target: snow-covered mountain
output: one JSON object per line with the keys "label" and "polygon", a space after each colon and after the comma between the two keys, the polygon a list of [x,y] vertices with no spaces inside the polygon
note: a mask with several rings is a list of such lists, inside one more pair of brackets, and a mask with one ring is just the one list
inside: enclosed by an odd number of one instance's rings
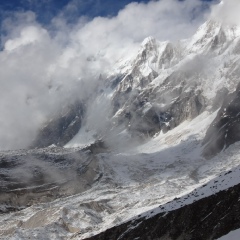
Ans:
{"label": "snow-covered mountain", "polygon": [[[177,126],[185,120],[194,118],[206,110],[213,111],[219,108],[227,94],[235,91],[238,83],[238,77],[240,70],[239,64],[240,38],[240,28],[222,25],[212,20],[210,20],[203,24],[192,38],[173,43],[169,42],[160,42],[152,37],[145,38],[135,58],[130,60],[121,59],[108,74],[99,76],[98,85],[93,95],[81,103],[75,104],[81,117],[75,114],[81,121],[74,119],[74,112],[68,111],[68,116],[65,110],[53,119],[40,132],[33,146],[37,147],[47,146],[53,144],[64,146],[75,134],[75,139],[69,142],[68,147],[81,145],[84,137],[92,140],[102,138],[110,138],[109,142],[111,143],[116,134],[118,138],[143,140],[161,132],[166,132]],[[57,125],[62,131],[51,130]],[[69,129],[70,134],[66,134],[69,125]],[[47,141],[44,136],[50,136]],[[63,106],[72,109],[73,107]]]}
{"label": "snow-covered mountain", "polygon": [[[233,212],[239,213],[239,187],[240,179],[239,122],[240,102],[239,98],[240,48],[240,27],[224,25],[212,19],[203,24],[192,38],[176,42],[160,42],[152,37],[145,38],[133,59],[120,59],[110,71],[101,75],[92,95],[75,103],[67,104],[43,126],[31,147],[35,149],[2,152],[0,158],[1,198],[0,233],[2,239],[137,239],[180,239],[200,239],[198,233],[203,228],[195,228],[196,222],[187,221],[190,213],[195,216],[199,212],[199,218],[191,218],[202,226],[209,225],[208,231],[204,232],[204,239],[214,239],[240,227],[239,217]],[[161,233],[158,228],[160,223],[172,221],[172,225],[165,224]],[[173,225],[185,230],[181,235]],[[109,228],[107,232],[93,237]],[[27,177],[21,176],[24,169]]]}

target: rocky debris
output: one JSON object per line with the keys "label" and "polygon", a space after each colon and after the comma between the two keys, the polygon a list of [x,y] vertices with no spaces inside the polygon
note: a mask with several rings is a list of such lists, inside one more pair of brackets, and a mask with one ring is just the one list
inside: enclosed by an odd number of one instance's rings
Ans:
{"label": "rocky debris", "polygon": [[56,116],[51,119],[39,132],[36,138],[30,148],[42,148],[47,147],[53,144],[57,146],[63,146],[67,143],[77,134],[80,129],[82,124],[82,120],[85,112],[85,107],[83,103],[79,101],[77,101],[70,105],[63,107],[60,113],[56,114]]}
{"label": "rocky debris", "polygon": [[58,198],[72,195],[84,191],[92,186],[99,175],[99,167],[96,158],[91,154],[85,151],[74,149],[68,151],[61,148],[44,148],[46,149],[20,150],[12,153],[10,152],[1,152],[0,161],[0,212],[6,212],[21,209],[36,203],[43,202],[48,202]]}
{"label": "rocky debris", "polygon": [[160,213],[149,218],[141,218],[141,217],[114,227],[104,232],[85,239],[88,240],[108,240],[112,239],[125,240],[133,240],[131,239],[140,240],[146,239],[157,240],[175,240],[180,239],[189,240],[216,239],[228,233],[233,230],[240,228],[240,205],[239,201],[240,197],[240,184],[236,185],[237,186],[232,187],[225,191],[222,191],[208,197],[199,200],[191,204],[172,211]]}
{"label": "rocky debris", "polygon": [[231,93],[226,96],[222,106],[213,122],[210,126],[203,141],[204,148],[203,152],[203,156],[207,158],[211,158],[224,149],[228,148],[232,144],[240,140],[240,83],[235,92]]}

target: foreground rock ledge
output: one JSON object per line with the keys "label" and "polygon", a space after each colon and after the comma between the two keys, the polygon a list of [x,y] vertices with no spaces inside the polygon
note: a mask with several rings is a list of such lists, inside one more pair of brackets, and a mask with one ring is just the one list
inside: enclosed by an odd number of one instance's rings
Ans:
{"label": "foreground rock ledge", "polygon": [[112,228],[104,232],[86,239],[84,240],[111,240],[115,239],[122,240],[181,240],[203,240],[217,239],[233,230],[240,228],[240,184],[237,185],[226,190],[202,199],[179,209],[168,212],[158,214],[153,217],[148,219],[142,218],[137,219]]}

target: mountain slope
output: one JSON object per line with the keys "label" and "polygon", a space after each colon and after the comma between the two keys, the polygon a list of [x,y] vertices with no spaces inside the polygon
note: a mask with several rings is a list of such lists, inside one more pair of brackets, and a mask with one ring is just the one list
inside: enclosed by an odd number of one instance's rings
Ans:
{"label": "mountain slope", "polygon": [[[240,211],[240,206],[239,202],[240,196],[239,192],[240,188],[239,180],[240,174],[239,166],[237,169],[224,173],[207,184],[195,190],[187,195],[175,199],[171,202],[160,206],[156,209],[140,215],[136,218],[118,226],[112,228],[103,233],[86,239],[91,240],[122,239],[170,239],[168,240],[183,239],[187,240],[194,239],[198,240],[205,239],[216,239],[226,234],[232,230],[240,228],[240,221],[239,217]],[[222,189],[226,189],[228,190],[220,191]],[[233,184],[238,183],[237,186]]]}
{"label": "mountain slope", "polygon": [[[95,103],[95,99],[106,103],[108,107],[107,111],[101,104],[93,105],[103,109],[104,115],[95,116],[93,112],[95,108],[90,106],[87,111],[82,129],[91,129],[92,138],[97,139],[93,135],[107,139],[111,135],[125,131],[127,136],[134,140],[144,140],[162,131],[166,132],[177,126],[185,120],[194,118],[206,110],[213,111],[222,106],[224,96],[235,91],[238,84],[238,78],[240,70],[240,59],[239,55],[240,37],[240,30],[236,27],[224,26],[210,19],[198,29],[197,33],[192,38],[175,43],[167,42],[160,42],[152,37],[146,38],[143,42],[137,54],[134,59],[120,62],[116,66],[115,71],[109,71],[108,76],[102,76],[99,80],[99,89],[93,99],[88,100]],[[98,117],[99,122],[105,122],[99,130],[96,123],[90,126],[91,117]],[[70,146],[76,146],[77,142],[80,138],[76,136],[77,141],[71,141]],[[79,130],[79,135],[84,133]]]}
{"label": "mountain slope", "polygon": [[[239,89],[235,92],[239,82],[240,64],[240,30],[236,27],[224,26],[212,20],[202,25],[198,31],[192,38],[183,40],[177,43],[161,42],[151,37],[144,40],[137,55],[132,60],[121,60],[107,73],[101,75],[92,95],[65,108],[43,127],[33,145],[35,147],[48,147],[43,149],[22,150],[18,152],[2,152],[0,162],[8,165],[0,170],[2,179],[8,179],[6,186],[12,185],[14,175],[23,185],[14,187],[14,192],[1,201],[1,208],[7,212],[0,216],[1,225],[0,230],[1,239],[26,239],[66,239],[70,238],[85,239],[109,229],[106,233],[99,234],[99,239],[116,239],[122,235],[123,239],[146,238],[155,238],[170,234],[172,238],[189,239],[197,237],[205,223],[209,225],[203,236],[211,240],[239,227],[239,196],[237,191],[239,187],[239,159],[240,155],[238,137],[233,140],[226,133],[233,125],[238,136],[238,114],[239,110],[238,97]],[[52,184],[59,189],[53,197],[45,200],[29,194],[29,187],[37,187],[42,185]],[[19,191],[25,202],[13,202],[10,196],[19,196]],[[158,225],[164,219],[170,220],[161,232]],[[30,183],[21,178],[22,168],[28,174]],[[212,147],[219,138],[221,143],[216,152],[212,151]],[[35,168],[40,178],[38,184],[34,186]],[[57,180],[49,174],[49,170],[58,175]],[[192,214],[192,221],[187,221],[188,212]],[[202,221],[200,228],[195,228],[196,222]],[[184,236],[174,226],[184,229]],[[65,179],[68,185],[61,185],[61,179]],[[223,128],[227,112],[227,128]],[[14,213],[8,211],[13,209],[21,210]],[[226,219],[222,218],[223,211],[226,211]],[[216,220],[221,224],[214,229]],[[229,141],[226,149],[223,141]],[[227,225],[229,219],[234,222]],[[133,229],[132,220],[136,223]],[[49,193],[48,188],[43,189]],[[205,154],[209,150],[211,154]]]}

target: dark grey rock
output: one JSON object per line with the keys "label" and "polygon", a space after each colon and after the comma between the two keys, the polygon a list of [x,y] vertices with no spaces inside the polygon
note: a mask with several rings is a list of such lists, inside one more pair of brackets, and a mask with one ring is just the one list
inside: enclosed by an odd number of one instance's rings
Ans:
{"label": "dark grey rock", "polygon": [[85,112],[85,107],[83,103],[77,100],[75,103],[63,107],[60,113],[55,114],[55,116],[48,122],[46,124],[39,132],[36,138],[33,142],[30,148],[41,148],[49,146],[53,144],[57,146],[63,146],[67,143],[77,134],[80,129],[82,124],[82,120]]}
{"label": "dark grey rock", "polygon": [[210,158],[214,156],[224,149],[229,147],[230,145],[236,143],[234,142],[240,141],[240,83],[235,92],[226,96],[223,104],[216,117],[210,126],[207,132],[203,142],[204,148],[203,153],[203,157]]}

